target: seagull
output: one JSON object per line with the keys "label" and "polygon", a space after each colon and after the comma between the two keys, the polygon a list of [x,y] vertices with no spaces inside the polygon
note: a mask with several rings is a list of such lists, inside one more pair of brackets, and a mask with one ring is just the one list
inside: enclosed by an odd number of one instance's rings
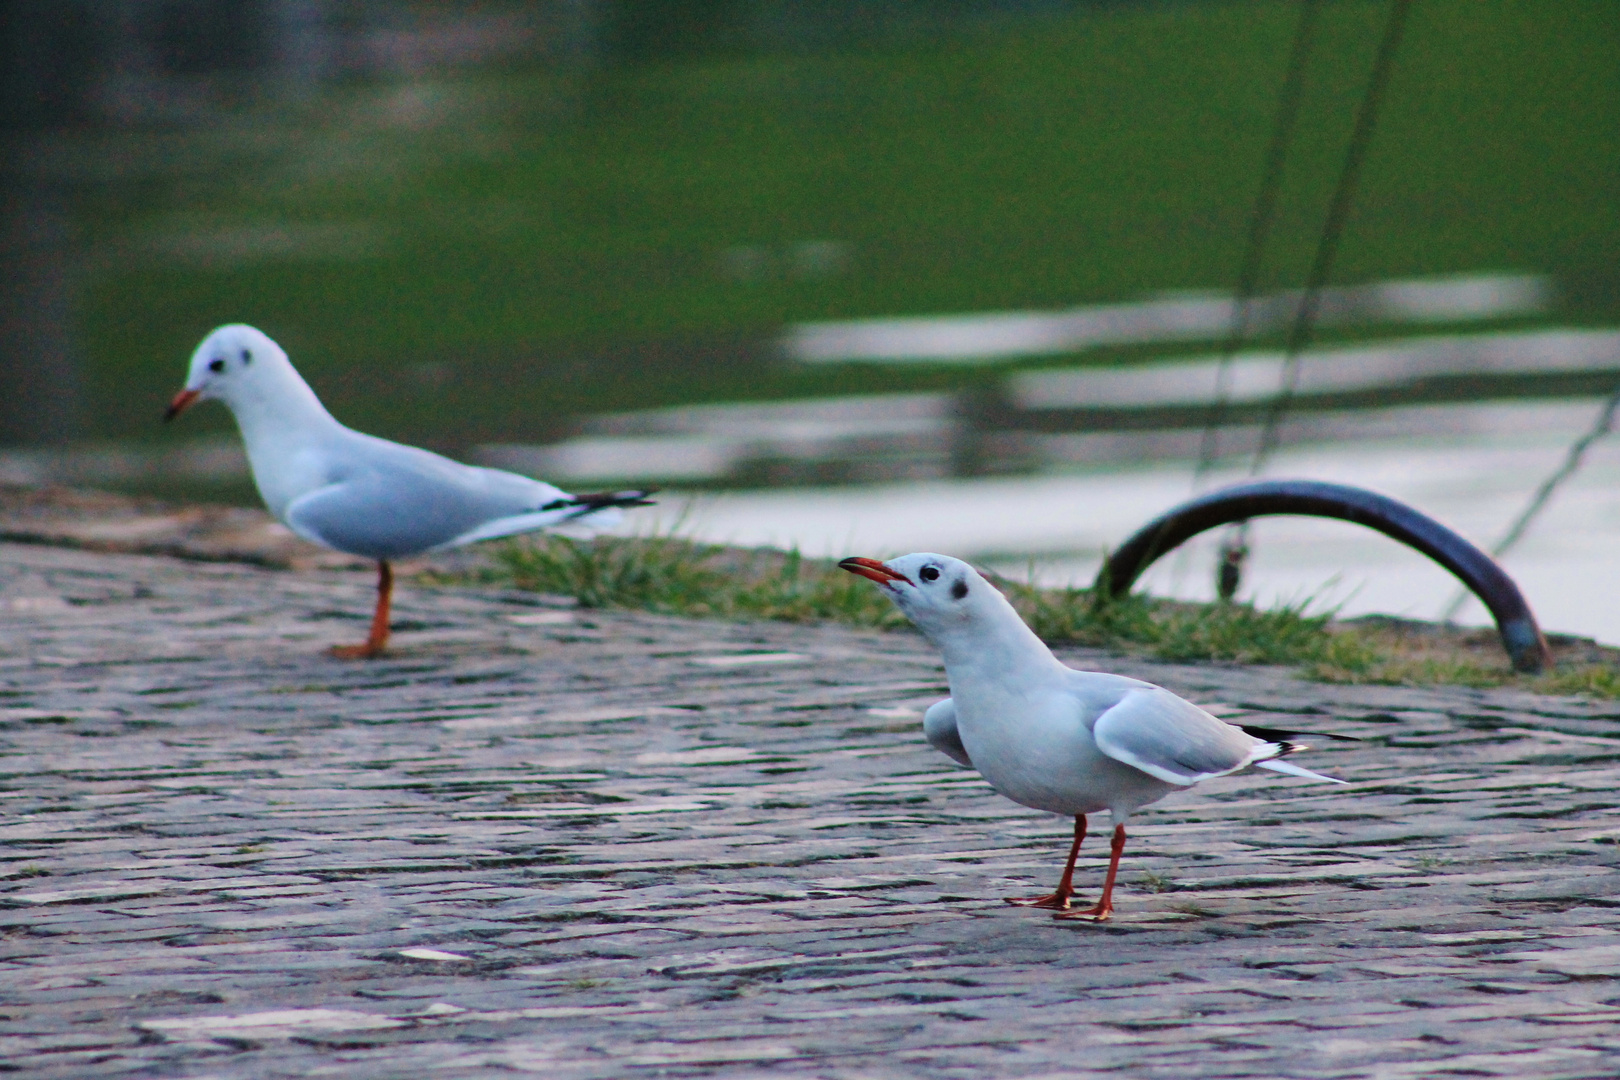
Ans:
{"label": "seagull", "polygon": [[[879,583],[897,606],[943,654],[951,696],[926,710],[923,731],[930,744],[963,766],[977,769],[997,792],[1025,806],[1074,817],[1074,836],[1056,891],[1028,899],[1007,897],[1008,903],[1054,910],[1054,918],[1108,919],[1113,911],[1112,893],[1126,840],[1125,823],[1135,810],[1198,782],[1253,766],[1328,783],[1347,783],[1280,759],[1306,747],[1290,740],[1301,733],[1229,724],[1158,685],[1118,675],[1074,670],[1061,663],[996,588],[964,561],[938,554],[914,552],[886,563],[863,557],[845,558],[839,567]],[[1114,825],[1109,863],[1100,901],[1084,910],[1071,910],[1073,872],[1089,815],[1106,809]]]}
{"label": "seagull", "polygon": [[330,653],[345,659],[379,656],[387,643],[393,578],[391,560],[565,524],[611,525],[619,518],[619,507],[650,505],[644,490],[572,495],[549,484],[509,472],[466,465],[431,452],[357,432],[341,424],[324,407],[275,341],[250,325],[230,324],[213,330],[193,353],[185,386],[169,403],[164,419],[170,421],[199,400],[219,399],[231,410],[241,432],[256,486],[269,511],[296,535],[333,549],[378,561],[378,597],[369,635],[363,645],[334,647]]}

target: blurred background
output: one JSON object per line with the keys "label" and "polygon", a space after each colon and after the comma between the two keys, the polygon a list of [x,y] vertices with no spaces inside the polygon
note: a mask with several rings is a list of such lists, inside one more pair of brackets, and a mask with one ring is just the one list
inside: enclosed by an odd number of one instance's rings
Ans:
{"label": "blurred background", "polygon": [[[228,413],[215,406],[158,424],[196,343],[216,324],[249,321],[277,339],[333,412],[352,427],[584,489],[643,482],[667,488],[641,527],[832,554],[941,550],[1052,583],[1088,581],[1105,549],[1193,492],[1256,473],[1357,482],[1408,501],[1492,546],[1620,385],[1620,20],[1613,0],[1418,0],[1390,38],[1400,0],[441,0],[0,0],[4,52],[0,328],[0,482],[75,484],[245,504],[256,501]],[[1620,639],[1620,448],[1600,439],[1505,560],[1549,628]],[[1344,524],[1270,519],[1256,524],[1241,596],[1432,618],[1447,607],[1454,584],[1416,554]],[[1384,43],[1387,71],[1308,336],[1295,321]],[[1212,596],[1211,540],[1161,563],[1146,582],[1155,593]],[[1261,248],[1254,247],[1256,205],[1271,175],[1276,199]]]}

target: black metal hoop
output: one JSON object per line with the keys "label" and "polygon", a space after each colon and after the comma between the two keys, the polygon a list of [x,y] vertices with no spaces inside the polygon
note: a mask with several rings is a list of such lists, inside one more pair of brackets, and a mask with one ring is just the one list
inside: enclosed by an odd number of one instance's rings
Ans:
{"label": "black metal hoop", "polygon": [[1287,480],[1250,482],[1219,490],[1179,505],[1137,531],[1106,560],[1092,589],[1117,597],[1125,594],[1156,560],[1195,535],[1220,526],[1261,516],[1300,515],[1340,519],[1374,529],[1424,554],[1455,575],[1490,610],[1515,670],[1534,673],[1551,668],[1553,662],[1547,643],[1520,589],[1491,557],[1448,528],[1404,503],[1361,488],[1315,481]]}

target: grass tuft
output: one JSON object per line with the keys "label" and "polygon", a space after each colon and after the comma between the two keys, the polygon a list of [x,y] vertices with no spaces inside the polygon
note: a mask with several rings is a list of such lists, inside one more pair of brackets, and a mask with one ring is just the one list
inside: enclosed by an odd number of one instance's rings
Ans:
{"label": "grass tuft", "polygon": [[1537,677],[1530,682],[1530,687],[1537,692],[1552,694],[1583,694],[1604,698],[1620,698],[1620,669],[1613,664],[1591,663],[1560,669]]}
{"label": "grass tuft", "polygon": [[[799,622],[830,621],[871,628],[898,628],[907,622],[882,592],[868,582],[838,569],[831,560],[806,559],[798,551],[743,550],[670,537],[572,539],[556,535],[514,539],[497,550],[498,575],[519,588],[571,596],[587,608],[622,607],[686,616],[750,617]],[[1354,632],[1328,628],[1330,614],[1308,615],[1305,604],[1263,611],[1240,603],[1188,604],[1137,596],[1101,601],[1085,588],[1047,589],[1000,580],[996,582],[1040,637],[1052,644],[1080,644],[1145,653],[1165,660],[1324,665],[1348,672],[1363,672],[1376,657]]]}
{"label": "grass tuft", "polygon": [[[1564,653],[1558,670],[1539,676],[1517,675],[1510,668],[1493,631],[1463,631],[1390,619],[1335,620],[1333,611],[1311,613],[1312,600],[1263,610],[1242,602],[1190,603],[1133,595],[1111,600],[1080,588],[1047,589],[998,578],[995,582],[1042,640],[1054,645],[1079,644],[1175,662],[1220,662],[1293,666],[1305,677],[1326,682],[1401,685],[1517,686],[1537,693],[1620,697],[1620,668],[1612,651],[1588,642],[1554,640],[1555,650]],[[829,621],[867,628],[894,629],[909,625],[883,593],[867,581],[838,569],[833,561],[806,558],[798,552],[710,545],[672,536],[629,538],[604,536],[586,540],[544,535],[512,539],[495,550],[495,567],[484,579],[538,592],[568,595],[587,608],[625,608],[685,616],[769,619],[803,623]]]}
{"label": "grass tuft", "polygon": [[1119,598],[1100,597],[1083,588],[1046,589],[1003,581],[997,581],[1037,634],[1047,641],[1117,648],[1144,647],[1155,658],[1172,661],[1222,661],[1240,663],[1329,665],[1359,672],[1376,661],[1376,655],[1356,632],[1329,627],[1334,613],[1308,614],[1310,601],[1263,611],[1247,603],[1226,602],[1203,604],[1167,601],[1134,594]]}
{"label": "grass tuft", "polygon": [[1164,892],[1173,888],[1173,879],[1170,873],[1158,873],[1151,870],[1143,870],[1140,875],[1140,884],[1144,890],[1155,894]]}
{"label": "grass tuft", "polygon": [[906,621],[871,584],[838,570],[830,561],[804,559],[797,551],[747,550],[698,543],[674,537],[573,539],[554,535],[512,540],[496,551],[497,565],[517,588],[572,596],[585,608],[623,607],[679,615],[713,617],[753,617],[795,622],[834,621],[865,627],[897,627]]}

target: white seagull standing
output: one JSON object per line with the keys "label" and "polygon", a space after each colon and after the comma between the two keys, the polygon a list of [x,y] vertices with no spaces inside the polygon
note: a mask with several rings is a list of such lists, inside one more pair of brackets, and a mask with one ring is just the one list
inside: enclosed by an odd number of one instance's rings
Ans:
{"label": "white seagull standing", "polygon": [[271,513],[298,536],[334,549],[378,561],[378,600],[366,643],[332,649],[334,655],[349,658],[376,657],[387,643],[392,582],[390,560],[589,519],[592,524],[609,525],[618,519],[618,507],[648,505],[644,490],[573,496],[551,485],[509,472],[466,465],[431,452],[353,431],[333,418],[273,340],[252,326],[232,323],[210,332],[192,356],[187,383],[167,407],[166,422],[199,400],[219,399],[232,411],[242,435],[257,489]]}
{"label": "white seagull standing", "polygon": [[[902,612],[943,652],[951,696],[927,709],[923,727],[929,743],[961,764],[978,770],[997,792],[1025,806],[1074,817],[1074,839],[1056,892],[1031,899],[1007,898],[1010,903],[1056,910],[1056,918],[1108,919],[1113,909],[1111,896],[1126,838],[1125,823],[1134,810],[1200,781],[1254,766],[1331,783],[1344,782],[1278,759],[1305,747],[1288,739],[1299,733],[1230,725],[1160,686],[1122,676],[1076,670],[1063,665],[1028,627],[1003,595],[966,563],[947,556],[916,552],[885,563],[860,557],[845,558],[839,566],[881,584]],[[1070,911],[1074,865],[1086,830],[1086,815],[1108,809],[1114,824],[1110,861],[1100,902],[1083,910]]]}

